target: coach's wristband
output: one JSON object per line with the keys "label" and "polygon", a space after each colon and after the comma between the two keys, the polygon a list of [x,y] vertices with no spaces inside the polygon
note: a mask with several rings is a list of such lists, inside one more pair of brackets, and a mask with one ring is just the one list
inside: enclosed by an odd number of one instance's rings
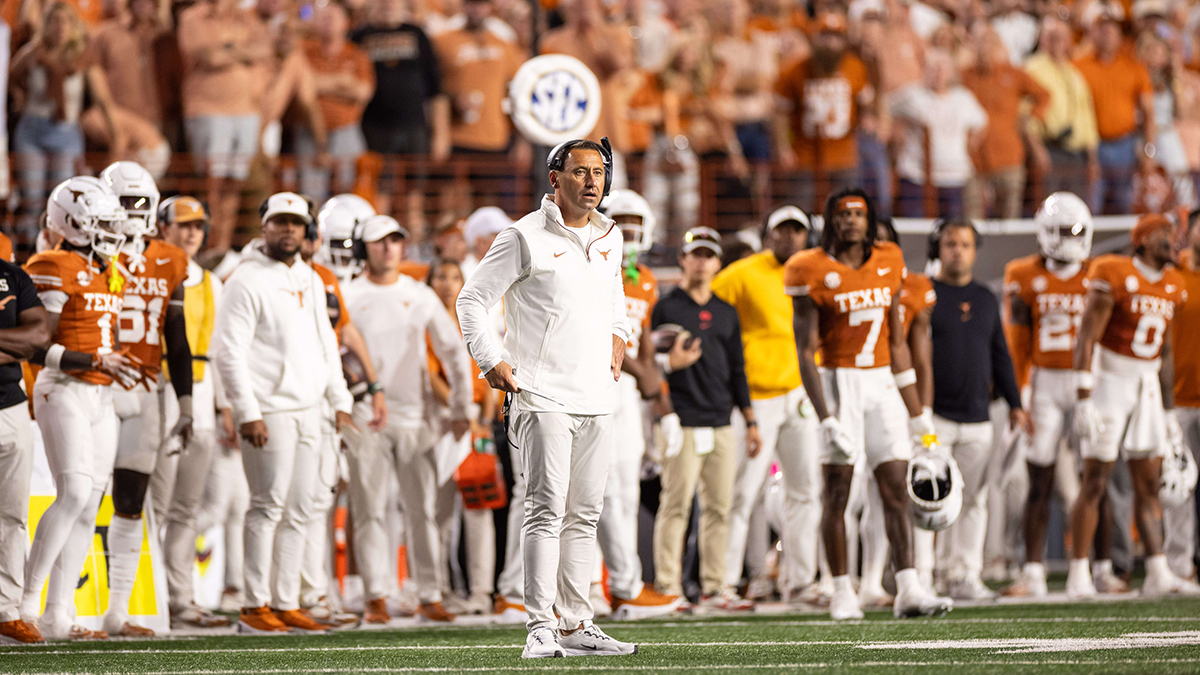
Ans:
{"label": "coach's wristband", "polygon": [[367,393],[372,396],[378,393],[384,392],[384,387],[377,382],[372,382],[368,384]]}
{"label": "coach's wristband", "polygon": [[915,384],[917,380],[915,369],[910,368],[894,374],[895,383],[898,389],[904,389],[904,388]]}
{"label": "coach's wristband", "polygon": [[52,344],[47,350],[44,361],[45,366],[52,369],[61,370],[61,360],[67,349],[62,344]]}
{"label": "coach's wristband", "polygon": [[1095,380],[1094,374],[1089,371],[1080,371],[1076,371],[1076,389],[1089,390],[1093,389]]}

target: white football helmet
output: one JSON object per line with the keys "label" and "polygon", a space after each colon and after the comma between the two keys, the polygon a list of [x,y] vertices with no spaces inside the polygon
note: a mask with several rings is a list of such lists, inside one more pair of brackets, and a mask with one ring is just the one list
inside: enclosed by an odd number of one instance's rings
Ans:
{"label": "white football helmet", "polygon": [[1181,443],[1172,443],[1169,454],[1163,459],[1161,470],[1159,495],[1161,504],[1165,508],[1172,508],[1177,507],[1185,503],[1197,484],[1197,480],[1200,476],[1200,470],[1191,454],[1190,450]]}
{"label": "white football helmet", "polygon": [[1045,257],[1067,263],[1083,262],[1090,254],[1094,227],[1093,219],[1089,209],[1083,200],[1073,193],[1059,191],[1047,197],[1035,215],[1037,238],[1041,252]]}
{"label": "white football helmet", "polygon": [[154,237],[158,231],[156,224],[160,193],[153,177],[144,167],[134,161],[118,161],[108,166],[101,172],[100,177],[118,198],[127,215],[124,232],[128,240],[138,237]]}
{"label": "white football helmet", "polygon": [[625,241],[623,250],[626,257],[636,253],[649,251],[653,244],[657,222],[654,214],[645,198],[635,191],[628,189],[617,189],[610,192],[600,205],[600,210],[611,219],[620,216],[636,216],[641,218],[641,224],[619,224],[622,232],[633,232],[633,241]]}
{"label": "white football helmet", "polygon": [[357,226],[368,218],[377,214],[369,201],[357,195],[347,193],[332,197],[323,204],[317,215],[317,223],[322,235],[322,245],[316,255],[318,262],[329,266],[341,282],[346,282],[361,270],[361,262],[355,257],[353,242]]}
{"label": "white football helmet", "polygon": [[112,258],[118,254],[126,239],[124,232],[126,213],[117,197],[103,181],[89,176],[79,176],[60,183],[52,192],[47,203],[47,227],[73,246],[82,248],[88,247],[101,257]]}
{"label": "white football helmet", "polygon": [[913,525],[925,530],[940,531],[950,526],[959,515],[962,505],[962,478],[956,462],[950,455],[932,450],[927,450],[920,444],[908,464],[907,489],[910,497]]}

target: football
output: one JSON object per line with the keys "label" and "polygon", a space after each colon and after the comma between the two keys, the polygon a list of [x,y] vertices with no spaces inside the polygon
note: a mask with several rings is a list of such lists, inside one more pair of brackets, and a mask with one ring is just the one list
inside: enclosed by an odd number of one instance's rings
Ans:
{"label": "football", "polygon": [[665,324],[651,332],[651,337],[657,353],[666,353],[671,350],[680,334],[689,335],[691,334],[683,327],[676,324]]}
{"label": "football", "polygon": [[364,365],[358,355],[343,345],[339,349],[341,357],[343,372],[349,391],[356,402],[366,398],[369,384]]}

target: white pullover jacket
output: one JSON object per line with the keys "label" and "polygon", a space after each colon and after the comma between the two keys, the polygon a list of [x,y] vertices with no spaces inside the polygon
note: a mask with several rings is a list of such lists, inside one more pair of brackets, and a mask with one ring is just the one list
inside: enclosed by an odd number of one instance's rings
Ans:
{"label": "white pullover jacket", "polygon": [[350,413],[353,401],[344,380],[336,338],[329,320],[324,285],[317,273],[297,256],[290,264],[273,260],[263,252],[261,241],[246,246],[243,259],[226,282],[215,322],[213,338],[213,357],[237,425],[261,419],[264,413],[296,411],[315,407],[324,397],[332,410]]}
{"label": "white pullover jacket", "polygon": [[[513,406],[521,410],[589,415],[610,414],[615,406],[615,384],[611,371],[613,335],[629,340],[621,267],[623,237],[611,219],[593,211],[583,240],[565,226],[560,210],[549,194],[543,198],[542,207],[504,229],[466,283],[457,301],[458,318],[471,356],[485,374],[502,360],[513,366],[516,382],[546,397],[527,392],[514,396]],[[503,297],[506,329],[503,348],[496,343],[488,326],[488,310]]]}

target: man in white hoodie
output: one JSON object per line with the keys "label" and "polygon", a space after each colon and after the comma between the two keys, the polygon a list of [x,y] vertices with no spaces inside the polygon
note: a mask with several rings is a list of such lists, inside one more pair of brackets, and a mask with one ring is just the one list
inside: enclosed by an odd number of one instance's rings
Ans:
{"label": "man in white hoodie", "polygon": [[312,516],[321,438],[322,397],[335,412],[337,430],[356,430],[349,415],[353,401],[343,377],[336,339],[328,318],[324,285],[317,273],[300,258],[299,249],[312,220],[308,201],[298,195],[284,192],[273,195],[262,206],[262,241],[248,246],[243,259],[228,280],[214,329],[215,359],[242,441],[243,464],[251,492],[251,506],[246,518],[245,545],[245,600],[238,627],[244,633],[324,632],[326,628],[299,610],[300,565],[306,528]]}
{"label": "man in white hoodie", "polygon": [[[552,150],[547,162],[554,194],[544,197],[541,208],[501,231],[458,297],[457,310],[468,349],[492,387],[510,393],[510,443],[520,452],[527,482],[522,540],[524,556],[524,602],[529,618],[525,658],[637,653],[636,645],[615,641],[594,625],[589,593],[596,535],[614,442],[613,415],[617,387],[629,335],[621,269],[623,237],[612,220],[596,211],[611,179],[612,154],[605,138],[603,146],[584,140],[567,141]],[[503,296],[507,331],[502,348],[487,329],[487,313]]]}

